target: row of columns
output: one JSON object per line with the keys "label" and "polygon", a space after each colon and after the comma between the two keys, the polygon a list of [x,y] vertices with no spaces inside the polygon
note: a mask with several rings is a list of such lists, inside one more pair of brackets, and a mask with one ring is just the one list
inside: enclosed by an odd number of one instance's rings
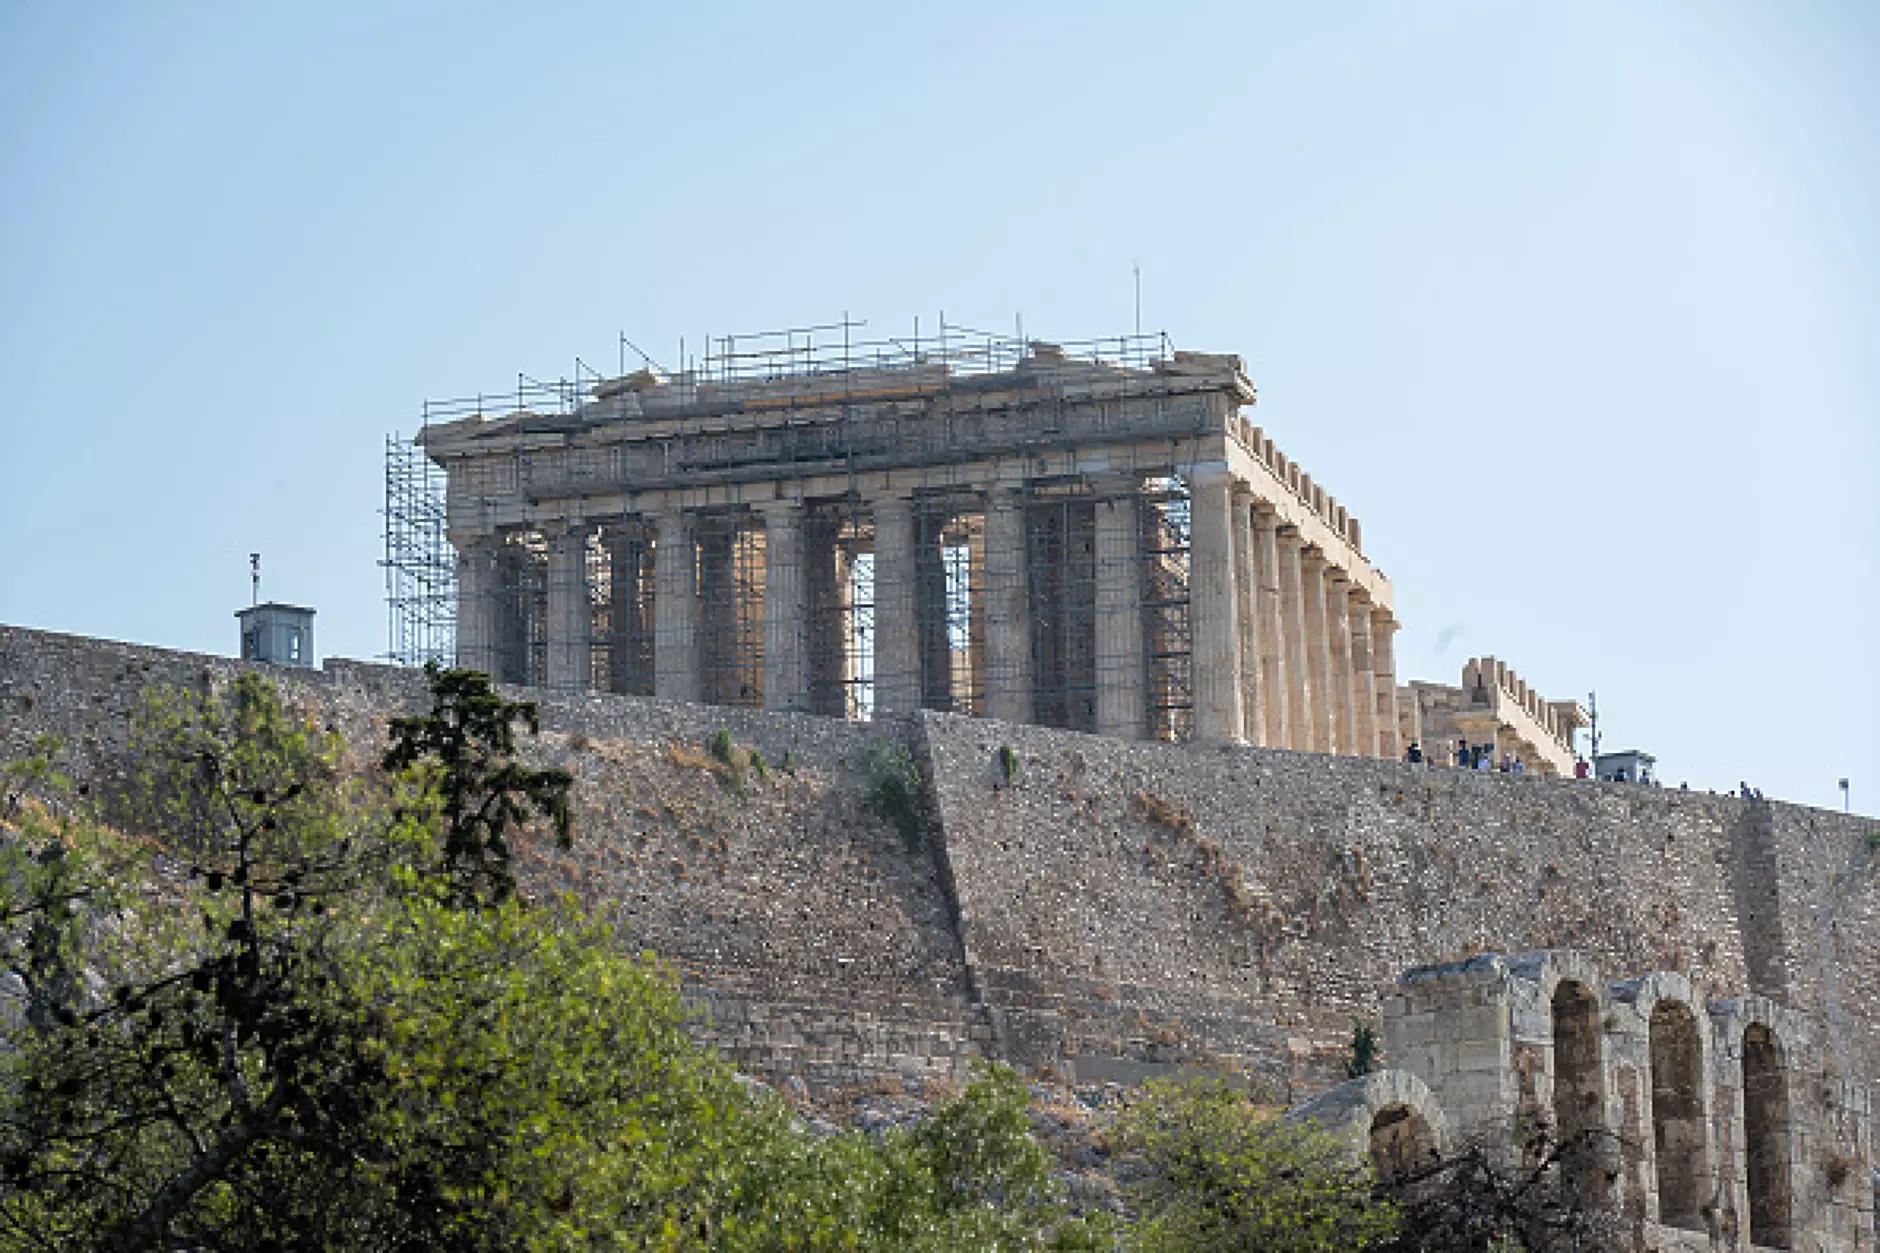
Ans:
{"label": "row of columns", "polygon": [[[1336,566],[1219,464],[1200,467],[1190,478],[1189,671],[1195,739],[1358,755],[1397,756],[1396,688],[1390,641],[1396,623]],[[1094,501],[1095,728],[1100,734],[1139,739],[1147,727],[1150,641],[1145,623],[1141,500],[1121,489]],[[1033,593],[1025,494],[1011,487],[990,492],[985,500],[982,572],[984,713],[995,719],[1024,723],[1034,719]],[[923,706],[916,500],[905,493],[871,498],[874,536],[874,699],[880,713],[910,712]],[[811,709],[811,564],[801,503],[779,500],[757,505],[764,524],[763,687],[765,707],[796,712]],[[692,702],[702,699],[697,539],[688,512],[674,509],[654,514],[653,692],[660,698]],[[590,672],[585,526],[568,525],[547,534],[546,683],[553,688],[585,689]],[[493,543],[472,543],[459,552],[459,664],[497,673],[499,565]]]}
{"label": "row of columns", "polygon": [[1366,591],[1231,474],[1225,462],[1197,468],[1191,479],[1190,625],[1193,649],[1195,738],[1205,742],[1243,742],[1308,751],[1394,758],[1400,753],[1392,640],[1397,624],[1388,610],[1374,604]]}

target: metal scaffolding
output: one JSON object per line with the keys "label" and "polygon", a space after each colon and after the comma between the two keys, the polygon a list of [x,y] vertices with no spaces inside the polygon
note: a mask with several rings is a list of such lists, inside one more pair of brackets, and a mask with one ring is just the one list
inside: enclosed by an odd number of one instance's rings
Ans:
{"label": "metal scaffolding", "polygon": [[385,572],[389,625],[387,660],[399,665],[420,666],[431,660],[448,666],[455,657],[456,588],[455,556],[446,531],[444,472],[411,441],[394,434],[386,439],[384,524],[385,554],[381,564]]}
{"label": "metal scaffolding", "polygon": [[1140,552],[1145,576],[1143,604],[1147,644],[1149,738],[1172,741],[1190,739],[1193,726],[1192,645],[1190,629],[1191,543],[1188,486],[1179,476],[1163,476],[1146,481],[1142,501]]}
{"label": "metal scaffolding", "polygon": [[[506,524],[466,590],[489,601],[486,635],[462,640],[499,681],[764,707],[778,648],[800,651],[802,708],[857,720],[873,716],[885,682],[907,684],[920,708],[988,715],[989,676],[1020,666],[1029,722],[1098,731],[1100,691],[1117,679],[1135,685],[1144,737],[1186,739],[1192,724],[1187,483],[1170,460],[1184,435],[1153,366],[1173,355],[1164,334],[1049,345],[939,322],[933,333],[866,339],[848,318],[822,326],[701,339],[670,373],[635,347],[693,461],[648,473],[620,441],[581,444],[545,439],[508,454],[453,464],[447,511],[444,475],[411,440],[387,439],[386,562],[392,661],[410,665],[457,657],[458,566],[445,522],[486,516],[504,501],[670,490],[676,477],[758,462],[779,480],[808,477],[847,488],[802,498],[800,522],[782,537],[756,497],[688,509],[681,520],[629,512],[566,530]],[[1070,404],[1129,409],[1130,439],[1146,451],[1140,466],[1119,455],[1099,478],[1067,472],[992,489],[948,460],[959,441],[996,441],[1023,457],[1055,447]],[[514,391],[425,403],[424,426],[475,415],[525,431],[576,414],[601,423],[634,380],[622,337],[620,377],[608,379],[577,361],[573,378],[546,383],[519,375]],[[927,462],[919,487],[898,503],[867,498],[860,477],[887,457],[914,451]],[[1104,650],[1098,634],[1104,587],[1129,587],[1135,651]],[[1022,401],[988,406],[975,398],[1018,369],[1034,370]],[[771,581],[783,578],[780,595],[800,586],[801,622],[770,623]],[[1016,612],[1030,647],[1015,655],[990,648],[991,635]],[[899,623],[912,655],[884,655],[882,623]],[[1051,370],[1075,368],[1080,394],[1070,402]],[[1128,544],[1104,543],[1104,527],[1126,527]],[[1144,426],[1143,412],[1165,418],[1166,439]],[[754,420],[727,424],[727,405]]]}

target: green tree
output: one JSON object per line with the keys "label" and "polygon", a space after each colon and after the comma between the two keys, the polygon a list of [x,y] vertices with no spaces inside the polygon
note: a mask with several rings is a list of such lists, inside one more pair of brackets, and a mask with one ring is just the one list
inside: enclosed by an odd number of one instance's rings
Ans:
{"label": "green tree", "polygon": [[[354,968],[401,915],[443,895],[507,894],[506,859],[490,849],[533,812],[544,812],[566,838],[566,788],[502,759],[514,741],[491,730],[533,712],[478,696],[459,676],[433,675],[457,755],[418,762],[372,789],[346,767],[339,737],[285,713],[271,685],[251,672],[220,691],[150,693],[134,716],[132,776],[107,825],[89,808],[60,795],[56,773],[35,763],[14,771],[0,844],[0,953],[24,992],[24,1025],[0,1056],[0,1233],[18,1234],[22,1247],[309,1247],[324,1225],[285,1215],[309,1181],[356,1174],[358,1129],[392,1075],[359,1032]],[[468,830],[484,837],[474,850],[451,841]]]}
{"label": "green tree", "polygon": [[1344,1146],[1313,1128],[1290,1124],[1256,1107],[1245,1094],[1217,1081],[1148,1084],[1120,1119],[1116,1137],[1136,1170],[1131,1192],[1141,1217],[1132,1234],[1131,1248],[1204,1253],[1233,1250],[1266,1253],[1341,1253],[1370,1247],[1389,1235],[1395,1223],[1391,1208],[1373,1201],[1369,1171],[1350,1162]]}
{"label": "green tree", "polygon": [[383,1077],[357,1094],[360,1107],[345,1139],[407,1239],[420,1236],[425,1247],[464,1249],[586,1249],[598,1234],[631,1247],[701,1247],[731,1185],[735,1144],[751,1142],[752,1103],[724,1066],[684,1036],[685,1017],[675,983],[652,959],[622,957],[613,934],[566,908],[530,909],[514,898],[480,911],[414,896],[374,923],[373,938],[343,970],[336,1015],[352,1025],[353,1063]]}
{"label": "green tree", "polygon": [[516,890],[509,858],[517,833],[536,823],[561,842],[572,836],[567,775],[517,763],[512,725],[533,726],[533,708],[500,700],[482,676],[434,671],[432,713],[398,722],[377,774],[349,769],[338,738],[285,711],[271,685],[250,674],[213,693],[160,692],[137,715],[133,778],[109,823],[66,789],[46,754],[9,771],[0,817],[0,955],[19,1000],[0,1057],[0,1250],[502,1250],[521,1249],[930,1250],[1112,1247],[1101,1228],[1068,1218],[1025,1121],[1026,1090],[1009,1071],[993,1067],[911,1133],[812,1135],[775,1096],[751,1094],[715,1055],[690,1043],[677,984],[652,958],[623,955],[618,937],[565,900],[532,906]]}
{"label": "green tree", "polygon": [[1381,1045],[1376,1028],[1366,1020],[1354,1018],[1352,1036],[1348,1047],[1345,1062],[1346,1075],[1348,1079],[1359,1078],[1374,1072],[1380,1067]]}
{"label": "green tree", "polygon": [[502,901],[515,889],[510,844],[514,834],[538,816],[551,823],[558,844],[566,848],[572,840],[571,776],[566,770],[530,768],[516,758],[515,726],[522,722],[531,734],[539,734],[539,711],[532,702],[509,702],[493,689],[487,676],[475,671],[442,670],[434,662],[427,664],[433,706],[423,715],[393,719],[390,728],[392,742],[383,756],[382,767],[391,772],[420,771],[441,803],[441,866],[460,902]]}
{"label": "green tree", "polygon": [[[261,1142],[286,1136],[332,1030],[309,1011],[300,992],[322,957],[329,897],[356,883],[358,871],[334,844],[349,790],[337,777],[337,743],[284,715],[267,684],[249,675],[225,692],[206,697],[174,692],[139,709],[135,734],[144,746],[125,807],[143,820],[136,837],[118,835],[81,805],[61,805],[48,787],[20,797],[0,844],[0,917],[7,924],[0,945],[26,988],[26,1026],[0,1058],[0,1229],[33,1239],[27,1247],[148,1247],[198,1205],[199,1198]],[[81,973],[81,978],[43,978],[50,968]]]}
{"label": "green tree", "polygon": [[822,1139],[774,1134],[739,1174],[731,1201],[722,1211],[715,1248],[766,1253],[861,1249],[923,1253],[959,1250],[1108,1250],[1116,1247],[1113,1226],[1104,1218],[1070,1216],[1050,1176],[1048,1156],[1029,1131],[1026,1088],[1008,1067],[983,1064],[961,1097],[936,1105],[929,1118],[909,1131],[890,1130],[878,1139],[852,1133]]}

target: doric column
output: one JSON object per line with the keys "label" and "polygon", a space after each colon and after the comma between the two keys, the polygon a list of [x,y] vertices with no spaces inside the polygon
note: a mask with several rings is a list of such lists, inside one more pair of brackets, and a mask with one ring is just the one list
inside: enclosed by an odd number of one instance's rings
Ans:
{"label": "doric column", "polygon": [[1266,746],[1290,748],[1285,649],[1282,627],[1280,576],[1275,516],[1269,507],[1261,504],[1253,509],[1251,518],[1256,590],[1257,656],[1251,664],[1258,664]]}
{"label": "doric column", "polygon": [[1231,743],[1243,740],[1242,692],[1239,663],[1238,595],[1236,588],[1230,471],[1224,461],[1197,466],[1191,476],[1189,602],[1191,649],[1191,675],[1195,740],[1204,743]]}
{"label": "doric column", "polygon": [[1256,580],[1251,493],[1238,483],[1232,495],[1233,531],[1236,583],[1236,611],[1239,627],[1239,667],[1242,692],[1243,735],[1250,744],[1267,745],[1269,741],[1259,662],[1258,588]]}
{"label": "doric column", "polygon": [[988,495],[985,513],[984,563],[985,599],[985,710],[990,718],[1022,723],[1032,721],[1032,662],[1026,513],[1022,493],[1012,489],[997,489]]}
{"label": "doric column", "polygon": [[688,515],[678,509],[655,516],[655,639],[654,643],[655,695],[665,699],[697,703],[700,697],[696,547]]}
{"label": "doric column", "polygon": [[1332,752],[1350,755],[1360,755],[1356,733],[1354,698],[1354,669],[1350,623],[1350,599],[1351,583],[1343,570],[1329,566],[1326,584],[1328,634],[1330,650],[1330,667],[1333,701]]}
{"label": "doric column", "polygon": [[829,510],[810,513],[804,520],[803,564],[806,572],[808,633],[807,645],[811,712],[848,718],[854,633],[851,581],[852,568],[849,550],[840,543],[841,519]]}
{"label": "doric column", "polygon": [[1402,750],[1397,709],[1397,682],[1394,661],[1393,640],[1398,624],[1388,610],[1377,608],[1372,611],[1373,666],[1380,756],[1393,760],[1401,756]]}
{"label": "doric column", "polygon": [[1322,553],[1317,548],[1308,548],[1302,554],[1301,567],[1305,622],[1304,629],[1311,695],[1308,727],[1311,751],[1326,753],[1333,751],[1332,727],[1335,719],[1336,703],[1331,686],[1331,652],[1327,621],[1325,564]]}
{"label": "doric column", "polygon": [[926,508],[917,508],[914,515],[915,555],[915,616],[917,624],[921,708],[956,711],[953,641],[948,597],[947,534],[950,512],[944,503],[929,502]]}
{"label": "doric column", "polygon": [[609,689],[616,693],[642,695],[651,694],[651,631],[646,612],[656,599],[643,561],[647,550],[645,531],[636,519],[626,519],[607,533],[605,541],[609,556]]}
{"label": "doric column", "polygon": [[1099,500],[1095,507],[1096,612],[1096,713],[1098,734],[1133,739],[1142,737],[1146,715],[1138,501],[1133,494]]}
{"label": "doric column", "polygon": [[1299,530],[1289,525],[1282,525],[1276,528],[1280,588],[1279,607],[1281,616],[1286,678],[1288,747],[1298,751],[1313,751],[1312,724],[1315,704],[1306,638],[1303,548]]}
{"label": "doric column", "polygon": [[758,506],[765,525],[764,646],[764,696],[766,709],[803,712],[809,710],[808,621],[807,573],[804,561],[802,511],[798,501],[778,500]]}
{"label": "doric column", "polygon": [[566,691],[586,691],[591,685],[591,601],[588,584],[587,557],[588,528],[582,523],[569,523],[547,534],[547,589],[546,687]]}
{"label": "doric column", "polygon": [[1349,624],[1353,678],[1352,688],[1357,738],[1356,754],[1366,756],[1380,756],[1374,653],[1372,635],[1372,605],[1368,593],[1354,586],[1350,593]]}
{"label": "doric column", "polygon": [[920,641],[917,617],[918,604],[913,501],[905,496],[885,495],[869,501],[874,523],[874,710],[880,714],[913,712],[921,707]]}
{"label": "doric column", "polygon": [[497,538],[489,536],[475,536],[456,543],[457,600],[455,665],[461,669],[479,671],[498,679],[498,637],[501,619],[499,591]]}
{"label": "doric column", "polygon": [[744,620],[737,607],[738,585],[735,568],[736,546],[732,519],[720,511],[692,515],[690,528],[695,559],[695,598],[698,604],[696,627],[700,703],[720,705],[741,703],[746,671],[739,664],[739,629]]}

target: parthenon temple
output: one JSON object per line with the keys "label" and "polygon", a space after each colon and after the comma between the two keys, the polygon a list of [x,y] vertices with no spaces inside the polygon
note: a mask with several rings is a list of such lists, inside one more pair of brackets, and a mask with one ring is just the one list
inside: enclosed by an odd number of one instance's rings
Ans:
{"label": "parthenon temple", "polygon": [[428,421],[418,443],[446,477],[446,523],[456,562],[456,659],[505,681],[860,718],[927,708],[1136,738],[1236,743],[1393,758],[1400,750],[1391,583],[1364,557],[1359,522],[1249,420],[1256,394],[1239,356],[1174,351],[1163,336],[1126,336],[1074,345],[947,330],[936,339],[832,343],[806,334],[719,341],[685,371],[625,370],[549,407],[523,393],[499,407],[482,397]]}

